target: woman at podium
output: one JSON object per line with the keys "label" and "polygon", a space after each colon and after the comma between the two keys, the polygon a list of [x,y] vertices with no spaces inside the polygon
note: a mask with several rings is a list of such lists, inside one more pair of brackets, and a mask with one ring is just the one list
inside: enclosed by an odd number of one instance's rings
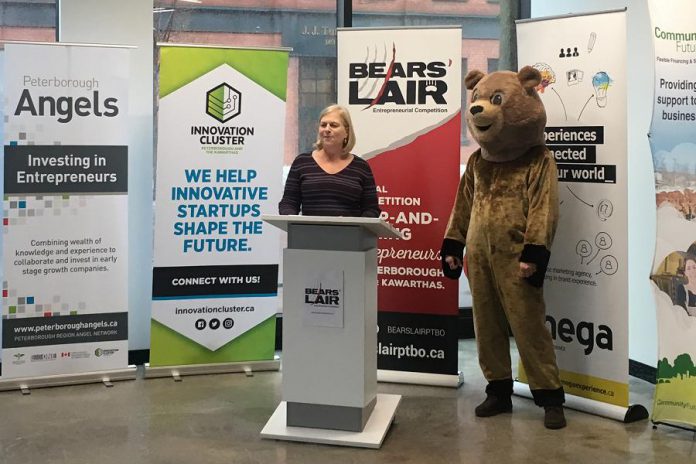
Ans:
{"label": "woman at podium", "polygon": [[370,166],[365,160],[351,153],[356,141],[356,137],[348,110],[340,105],[330,105],[320,113],[317,139],[312,152],[299,154],[292,163],[287,179],[283,197],[279,204],[279,213],[285,215],[329,216],[378,217],[380,213],[375,182]]}

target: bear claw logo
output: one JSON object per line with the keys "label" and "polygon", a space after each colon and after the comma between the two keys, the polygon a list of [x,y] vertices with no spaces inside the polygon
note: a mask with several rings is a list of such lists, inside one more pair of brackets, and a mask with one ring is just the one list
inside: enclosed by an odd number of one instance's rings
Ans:
{"label": "bear claw logo", "polygon": [[223,83],[207,92],[207,100],[206,113],[220,122],[224,123],[237,116],[241,113],[241,93],[237,90],[226,83]]}

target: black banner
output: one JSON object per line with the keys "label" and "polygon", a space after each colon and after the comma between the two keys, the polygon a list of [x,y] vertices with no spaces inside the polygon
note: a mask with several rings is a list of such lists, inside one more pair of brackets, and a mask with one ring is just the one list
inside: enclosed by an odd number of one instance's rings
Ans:
{"label": "black banner", "polygon": [[2,328],[2,349],[13,348],[84,343],[127,340],[128,330],[128,312],[109,313],[74,315],[23,318],[13,319],[3,319]]}
{"label": "black banner", "polygon": [[454,375],[458,374],[458,349],[457,316],[408,313],[385,312],[381,310],[378,314],[379,331],[378,336],[378,369],[406,371],[439,374]]}
{"label": "black banner", "polygon": [[5,194],[37,194],[68,193],[75,194],[126,193],[128,188],[127,166],[128,146],[34,145],[10,145],[4,147],[4,178]]}
{"label": "black banner", "polygon": [[153,272],[153,299],[161,299],[197,296],[248,295],[277,294],[278,288],[278,265],[243,265],[209,266],[165,267],[154,267]]}

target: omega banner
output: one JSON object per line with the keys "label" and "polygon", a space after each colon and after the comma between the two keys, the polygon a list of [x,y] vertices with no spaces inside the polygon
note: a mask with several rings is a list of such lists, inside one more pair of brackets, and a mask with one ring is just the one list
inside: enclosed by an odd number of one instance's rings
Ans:
{"label": "omega banner", "polygon": [[127,218],[128,196],[127,146],[129,50],[119,47],[5,43],[2,74],[4,126],[2,130],[4,157],[2,332],[2,379],[66,375],[125,368],[128,360]]}
{"label": "omega banner", "polygon": [[696,425],[696,187],[696,8],[694,2],[685,0],[649,1],[652,40],[654,45],[655,87],[650,140],[655,174],[657,213],[657,242],[651,277],[657,312],[658,342],[657,380],[652,416],[652,421]]}
{"label": "omega banner", "polygon": [[350,110],[357,138],[354,153],[368,160],[376,180],[382,217],[403,233],[403,240],[380,239],[378,254],[378,364],[380,380],[458,385],[457,282],[446,279],[441,272],[439,251],[459,180],[461,117],[461,28],[342,29],[338,31],[338,101]]}
{"label": "omega banner", "polygon": [[[544,286],[547,313],[546,322],[553,339],[563,386],[567,394],[624,408],[628,406],[629,393],[628,380],[627,132],[626,121],[627,111],[626,38],[625,15],[623,11],[519,21],[517,25],[518,57],[519,66],[531,65],[540,71],[543,80],[537,89],[547,111],[546,144],[553,153],[557,164],[559,185],[560,217]],[[520,379],[526,383],[525,371],[520,365]],[[591,400],[589,409],[598,406]],[[623,420],[623,412],[616,417]]]}
{"label": "omega banner", "polygon": [[282,164],[288,50],[236,49],[183,46],[162,46],[161,53],[156,188],[156,209],[150,365],[155,366],[219,363],[237,361],[273,360],[275,345],[275,316],[277,312],[278,268],[280,245],[279,230],[260,221],[261,214],[275,214],[282,191]]}

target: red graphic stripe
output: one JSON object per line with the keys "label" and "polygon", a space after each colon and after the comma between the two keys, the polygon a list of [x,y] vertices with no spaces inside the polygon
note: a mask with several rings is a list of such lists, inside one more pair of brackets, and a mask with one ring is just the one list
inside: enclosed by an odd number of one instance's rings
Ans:
{"label": "red graphic stripe", "polygon": [[378,93],[377,97],[374,98],[370,104],[362,109],[364,110],[368,109],[378,103],[384,93],[386,89],[387,84],[389,81],[392,75],[395,63],[395,45],[393,42],[393,55],[383,83]]}

